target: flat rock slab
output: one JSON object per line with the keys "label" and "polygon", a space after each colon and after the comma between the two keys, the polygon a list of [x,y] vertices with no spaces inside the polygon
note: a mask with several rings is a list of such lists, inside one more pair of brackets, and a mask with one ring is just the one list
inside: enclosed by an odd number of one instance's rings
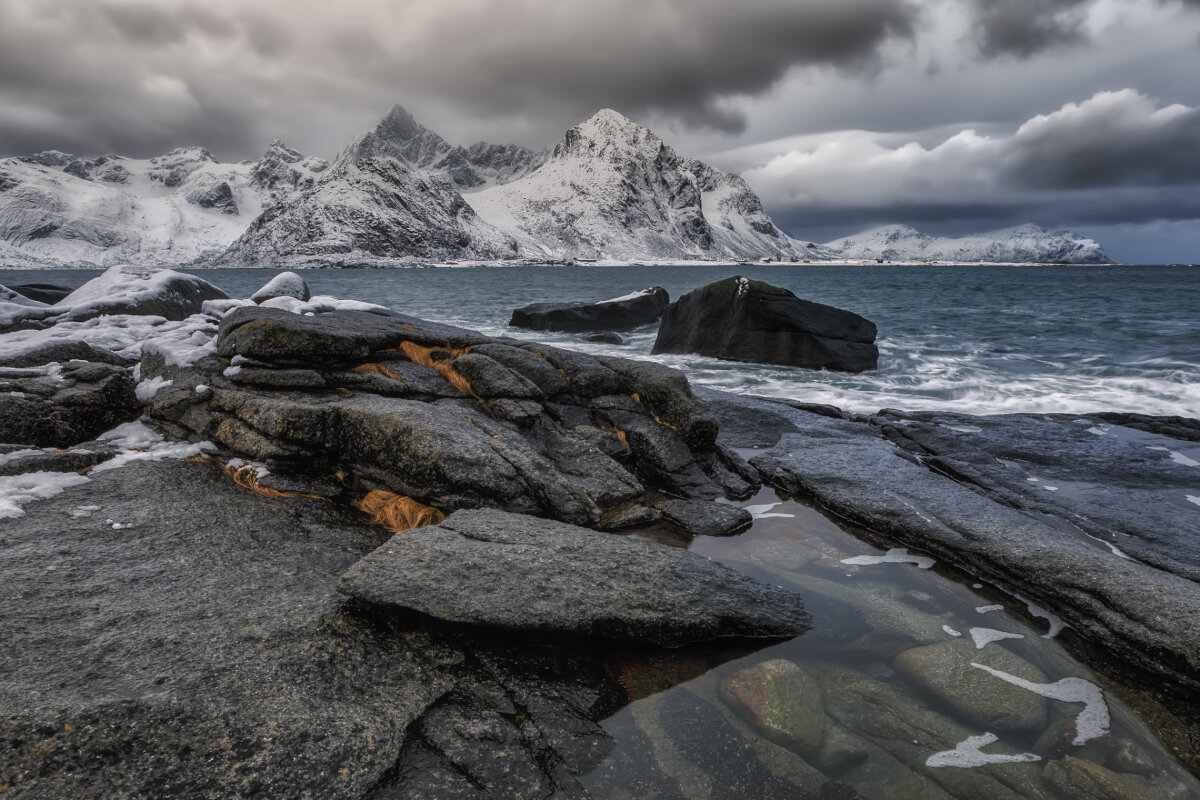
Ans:
{"label": "flat rock slab", "polygon": [[657,504],[664,519],[693,535],[730,536],[739,533],[749,527],[753,521],[751,513],[743,508],[713,502],[701,501],[672,500]]}
{"label": "flat rock slab", "polygon": [[338,586],[342,593],[377,604],[396,606],[453,622],[515,630],[592,635],[674,646],[722,638],[791,637],[808,631],[811,622],[799,596],[743,576],[722,565],[688,551],[507,512],[482,510],[456,512],[440,525],[402,532],[348,570]]}
{"label": "flat rock slab", "polygon": [[1077,529],[1138,560],[1194,581],[1200,581],[1200,506],[1187,498],[1200,496],[1200,443],[1191,438],[1200,433],[1200,424],[1193,420],[1086,415],[1013,415],[983,416],[886,411],[871,419],[889,439],[936,468],[974,486],[1002,504],[1045,515],[1066,532]]}

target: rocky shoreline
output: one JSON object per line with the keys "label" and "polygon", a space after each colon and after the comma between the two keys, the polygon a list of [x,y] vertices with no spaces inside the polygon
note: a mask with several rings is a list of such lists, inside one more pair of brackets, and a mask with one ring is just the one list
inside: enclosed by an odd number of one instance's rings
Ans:
{"label": "rocky shoreline", "polygon": [[[934,617],[880,607],[827,579],[741,571],[656,540],[739,533],[750,521],[742,505],[764,485],[822,507],[883,546],[905,546],[1005,591],[1097,672],[1122,677],[1164,713],[1155,730],[1176,759],[1200,767],[1200,649],[1191,627],[1200,608],[1197,468],[1178,452],[1200,440],[1200,421],[1123,415],[975,417],[890,411],[853,419],[837,410],[692,389],[680,372],[650,362],[604,357],[483,335],[370,306],[317,297],[287,279],[252,302],[223,298],[189,275],[187,292],[156,273],[117,269],[73,303],[12,304],[0,345],[0,544],[3,587],[0,699],[9,754],[0,781],[9,797],[666,797],[721,796],[885,798],[862,766],[884,759],[847,743],[868,732],[863,702],[913,724],[928,712],[848,666],[769,661],[725,675],[714,704],[679,703],[718,666],[817,627],[835,637],[841,620],[894,612],[888,641],[871,644],[871,659],[928,694],[940,691],[936,671],[970,640],[949,638]],[[904,797],[1180,797],[1196,790],[1164,764],[1139,774],[1127,757],[1048,745],[1031,762],[994,765],[903,793]],[[1025,716],[1005,722],[980,705],[930,739],[947,753],[989,724],[1039,732],[1056,721],[1021,693]],[[614,740],[600,723],[631,708],[641,735],[666,731],[637,754],[632,740]],[[988,644],[992,668],[1046,683],[1000,644]],[[754,699],[779,692],[810,723],[781,722]],[[888,770],[934,774],[896,744]],[[693,726],[711,733],[690,745],[672,731]],[[435,524],[408,532],[408,512]]]}

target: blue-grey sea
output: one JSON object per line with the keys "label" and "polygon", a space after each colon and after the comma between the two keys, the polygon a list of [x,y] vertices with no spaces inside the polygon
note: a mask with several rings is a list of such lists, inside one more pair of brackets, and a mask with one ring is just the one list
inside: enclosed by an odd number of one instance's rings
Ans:
{"label": "blue-grey sea", "polygon": [[[856,375],[730,362],[691,356],[655,357],[685,371],[694,383],[730,390],[834,405],[860,413],[886,408],[954,410],[967,413],[1127,411],[1200,417],[1200,268],[1167,266],[965,266],[691,265],[616,267],[480,267],[371,270],[312,270],[302,273],[314,293],[373,302],[422,317],[463,325],[490,334],[524,337],[605,353],[648,358],[656,334],[653,325],[634,332],[625,346],[587,345],[576,335],[521,331],[506,326],[512,309],[533,302],[602,300],[654,285],[665,287],[673,298],[712,281],[738,274],[788,288],[803,298],[855,311],[878,323],[881,357],[877,371]],[[218,269],[195,271],[232,295],[245,297],[271,278],[273,270]],[[4,284],[38,281],[76,285],[97,273],[79,270],[3,272]]]}

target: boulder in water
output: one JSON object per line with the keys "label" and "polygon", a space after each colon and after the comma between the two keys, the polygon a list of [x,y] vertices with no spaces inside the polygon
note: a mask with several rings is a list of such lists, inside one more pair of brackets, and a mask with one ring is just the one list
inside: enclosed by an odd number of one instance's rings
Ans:
{"label": "boulder in water", "polygon": [[727,360],[779,364],[851,372],[876,369],[879,351],[874,343],[877,331],[875,324],[855,313],[801,299],[788,290],[736,276],[700,288],[682,297],[666,309],[652,353],[693,353]]}
{"label": "boulder in water", "polygon": [[[70,287],[65,287],[52,284],[35,283],[10,286],[9,289],[30,300],[47,304],[54,304],[66,297],[73,291]],[[1,297],[4,290],[0,290]]]}
{"label": "boulder in water", "polygon": [[528,329],[570,332],[609,331],[624,331],[652,323],[660,318],[670,301],[667,291],[660,287],[653,287],[620,297],[594,303],[536,303],[514,310],[509,325]]}
{"label": "boulder in water", "polygon": [[311,299],[311,293],[305,281],[294,272],[287,271],[277,275],[252,295],[250,299],[260,304],[267,300],[282,297],[289,297],[305,302]]}

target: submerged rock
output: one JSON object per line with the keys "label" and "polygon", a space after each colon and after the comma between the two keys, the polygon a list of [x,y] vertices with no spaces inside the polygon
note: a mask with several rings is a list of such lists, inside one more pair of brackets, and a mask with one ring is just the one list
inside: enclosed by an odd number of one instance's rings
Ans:
{"label": "submerged rock", "polygon": [[733,710],[742,715],[766,738],[802,754],[815,755],[823,742],[824,708],[821,687],[796,664],[785,659],[774,659],[729,675],[720,683],[720,696]]}
{"label": "submerged rock", "polygon": [[627,343],[627,339],[620,334],[613,331],[601,331],[582,335],[582,340],[586,342],[593,343],[619,345],[623,345]]}
{"label": "submerged rock", "polygon": [[653,287],[620,297],[595,303],[543,303],[533,304],[514,310],[508,325],[527,329],[572,332],[599,331],[625,331],[657,321],[669,303],[669,294],[660,287]]}
{"label": "submerged rock", "polygon": [[805,632],[811,624],[798,595],[752,580],[710,560],[681,549],[504,512],[457,511],[439,525],[403,532],[346,571],[338,587],[344,594],[376,604],[412,610],[447,621],[512,630],[567,633],[644,641],[670,646],[723,638],[789,637]]}
{"label": "submerged rock", "polygon": [[875,369],[877,365],[876,325],[857,314],[798,298],[788,290],[740,277],[733,277],[700,288],[680,298],[664,312],[653,353],[692,353],[729,360],[790,365],[809,368],[856,372]]}
{"label": "submerged rock", "polygon": [[958,639],[951,641],[908,650],[897,657],[893,665],[905,679],[969,722],[977,724],[988,730],[1040,730],[1046,724],[1046,701],[1038,695],[1000,679],[972,666],[972,662],[978,662],[1034,683],[1047,683],[1046,675],[1030,663],[999,646],[991,646],[984,652],[979,652],[972,641]]}

